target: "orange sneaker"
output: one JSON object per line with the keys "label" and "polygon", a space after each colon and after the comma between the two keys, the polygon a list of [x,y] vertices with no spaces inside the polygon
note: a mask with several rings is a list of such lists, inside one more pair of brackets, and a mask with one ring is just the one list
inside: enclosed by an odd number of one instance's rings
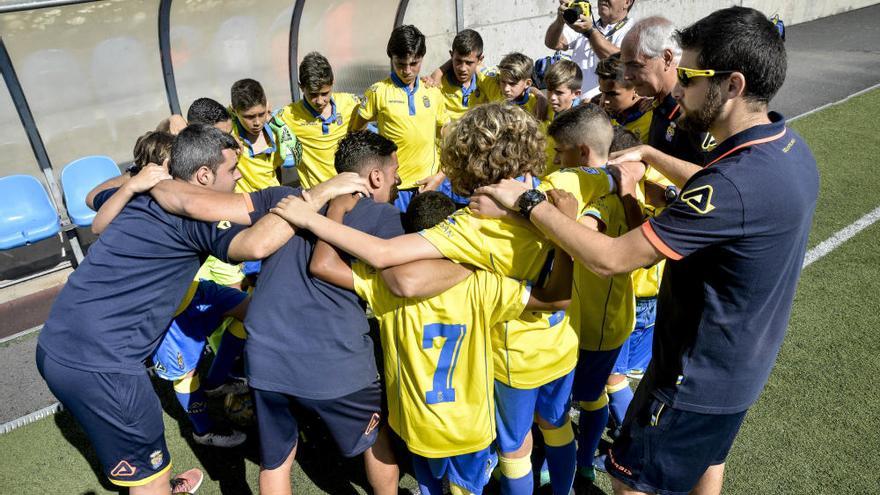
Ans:
{"label": "orange sneaker", "polygon": [[204,476],[201,470],[197,468],[193,468],[178,475],[171,480],[172,494],[194,494],[203,482]]}

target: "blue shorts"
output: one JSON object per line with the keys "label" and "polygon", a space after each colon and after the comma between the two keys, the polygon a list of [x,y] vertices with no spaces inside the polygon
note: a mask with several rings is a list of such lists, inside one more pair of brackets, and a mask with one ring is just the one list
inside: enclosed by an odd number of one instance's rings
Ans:
{"label": "blue shorts", "polygon": [[85,432],[95,451],[105,474],[113,484],[121,486],[137,486],[149,483],[169,470],[171,466],[170,454],[165,444],[163,416],[161,405],[147,373],[133,374],[92,372],[71,368],[55,361],[38,346],[36,354],[36,363],[39,371],[54,395],[73,416]]}
{"label": "blue shorts", "polygon": [[245,276],[256,275],[260,273],[261,269],[261,259],[256,261],[244,261],[242,264],[242,270]]}
{"label": "blue shorts", "polygon": [[328,429],[344,457],[354,457],[364,452],[375,443],[382,420],[381,387],[378,381],[367,387],[343,397],[326,400],[316,400],[297,397],[277,392],[254,389],[254,402],[260,442],[261,466],[265,469],[275,469],[283,463],[296,445],[299,432],[298,423],[294,414],[294,408],[302,408],[319,416]]}
{"label": "blue shorts", "polygon": [[656,315],[656,298],[636,298],[636,320],[633,332],[621,348],[620,354],[614,366],[613,373],[618,374],[643,374],[646,370],[652,355],[653,334]]}
{"label": "blue shorts", "polygon": [[498,463],[498,457],[491,446],[477,452],[442,458],[428,458],[411,453],[413,468],[422,495],[443,495],[442,481],[445,477],[449,482],[459,486],[476,495],[480,495],[490,479],[491,475]]}
{"label": "blue shorts", "polygon": [[157,375],[166,380],[177,380],[196,368],[203,352],[207,339],[223,321],[223,315],[243,302],[247,296],[246,292],[217,284],[213,281],[201,280],[191,302],[184,311],[174,319],[152,357]]}
{"label": "blue shorts", "polygon": [[539,387],[531,389],[519,389],[510,387],[495,379],[496,418],[498,433],[497,441],[501,453],[514,452],[520,448],[534,422],[536,413],[544,420],[556,426],[563,426],[568,420],[572,384],[574,377],[574,370],[566,375]]}
{"label": "blue shorts", "polygon": [[393,204],[400,212],[404,213],[407,211],[409,204],[414,196],[418,193],[418,187],[398,190],[398,194],[393,203]]}
{"label": "blue shorts", "polygon": [[576,369],[572,394],[574,401],[592,402],[598,400],[605,391],[605,386],[621,348],[611,350],[605,351],[593,351],[581,350],[578,357],[578,361]]}
{"label": "blue shorts", "polygon": [[607,472],[635,490],[663,495],[688,494],[709,467],[724,463],[747,411],[723,415],[695,413],[672,408],[655,397],[643,387],[639,387],[626,415],[619,437],[614,442],[606,463]]}
{"label": "blue shorts", "polygon": [[461,208],[469,205],[470,199],[464,196],[461,196],[453,192],[451,182],[447,177],[437,190],[448,197],[453,200],[457,207]]}

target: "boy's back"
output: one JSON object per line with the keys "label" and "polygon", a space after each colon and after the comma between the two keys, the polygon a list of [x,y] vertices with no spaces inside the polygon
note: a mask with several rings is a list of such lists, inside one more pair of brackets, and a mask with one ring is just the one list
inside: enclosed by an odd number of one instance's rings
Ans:
{"label": "boy's back", "polygon": [[495,437],[493,370],[489,334],[494,325],[519,317],[528,301],[529,287],[524,283],[480,269],[460,283],[439,295],[424,299],[405,299],[394,296],[375,269],[361,263],[354,263],[353,268],[356,293],[369,303],[380,324],[385,363],[386,388],[388,395],[390,424],[412,452],[428,458],[449,457],[478,451],[487,447]]}

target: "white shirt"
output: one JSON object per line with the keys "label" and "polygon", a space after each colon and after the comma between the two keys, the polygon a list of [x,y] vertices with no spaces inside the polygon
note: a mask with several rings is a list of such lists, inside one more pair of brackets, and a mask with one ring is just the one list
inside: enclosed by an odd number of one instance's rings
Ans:
{"label": "white shirt", "polygon": [[[566,24],[563,31],[564,38],[569,41],[566,50],[571,50],[572,61],[580,67],[583,73],[582,92],[581,99],[588,100],[599,93],[598,86],[598,78],[595,73],[595,69],[600,59],[595,54],[586,36],[575,31]],[[594,28],[608,39],[610,34],[610,42],[619,48],[623,39],[635,22],[632,18],[626,18],[624,24],[616,23],[603,26],[600,21]]]}

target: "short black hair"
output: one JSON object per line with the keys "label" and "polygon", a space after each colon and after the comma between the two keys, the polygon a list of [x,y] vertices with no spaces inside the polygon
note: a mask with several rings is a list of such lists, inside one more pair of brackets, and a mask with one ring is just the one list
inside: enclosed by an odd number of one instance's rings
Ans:
{"label": "short black hair", "polygon": [[364,166],[374,159],[383,159],[391,156],[398,149],[394,142],[380,135],[367,130],[363,130],[350,133],[341,140],[334,156],[336,173],[351,172],[359,173]]}
{"label": "short black hair", "polygon": [[479,56],[482,56],[483,52],[483,41],[478,32],[472,29],[464,29],[457,34],[453,40],[452,47],[452,51],[460,55],[467,55],[474,52]]}
{"label": "short black hair", "polygon": [[744,7],[732,7],[716,11],[686,28],[676,32],[676,37],[682,49],[698,52],[697,69],[729,70],[742,73],[746,82],[743,98],[766,105],[772,99],[781,87],[785,79],[787,66],[787,59],[784,43],[775,25],[763,14],[757,10]]}
{"label": "short black hair", "polygon": [[238,111],[247,110],[258,105],[266,105],[267,101],[264,89],[258,81],[251,79],[244,79],[234,82],[231,88],[231,103],[233,108]]}
{"label": "short black hair", "polygon": [[584,103],[559,113],[548,127],[547,132],[557,143],[569,145],[585,144],[595,151],[606,156],[613,141],[614,132],[610,119],[603,109],[594,103]]}
{"label": "short black hair", "polygon": [[334,78],[332,68],[327,58],[318,52],[309,52],[303,59],[299,66],[299,85],[307,92],[314,93],[326,86],[333,86]]}
{"label": "short black hair", "polygon": [[227,121],[231,119],[227,108],[217,101],[210,98],[198,98],[190,106],[186,116],[187,122],[190,124],[199,123],[211,125]]}
{"label": "short black hair", "polygon": [[407,233],[412,233],[431,228],[438,224],[455,212],[456,206],[452,199],[445,195],[437,191],[427,191],[414,196],[402,218],[404,228]]}
{"label": "short black hair", "polygon": [[615,127],[614,134],[610,148],[610,152],[622,151],[642,144],[639,138],[631,131],[623,127]]}
{"label": "short black hair", "polygon": [[224,159],[222,153],[226,148],[237,152],[240,148],[238,142],[230,135],[208,124],[191,124],[182,130],[177,136],[172,146],[169,167],[169,172],[172,177],[186,180],[190,180],[197,170],[203,166],[208,166],[212,171],[216,171],[218,165],[222,163]]}
{"label": "short black hair", "polygon": [[404,58],[408,56],[424,57],[426,50],[425,36],[419,29],[412,25],[401,25],[393,30],[388,42],[386,52],[389,58],[396,56],[399,58]]}

